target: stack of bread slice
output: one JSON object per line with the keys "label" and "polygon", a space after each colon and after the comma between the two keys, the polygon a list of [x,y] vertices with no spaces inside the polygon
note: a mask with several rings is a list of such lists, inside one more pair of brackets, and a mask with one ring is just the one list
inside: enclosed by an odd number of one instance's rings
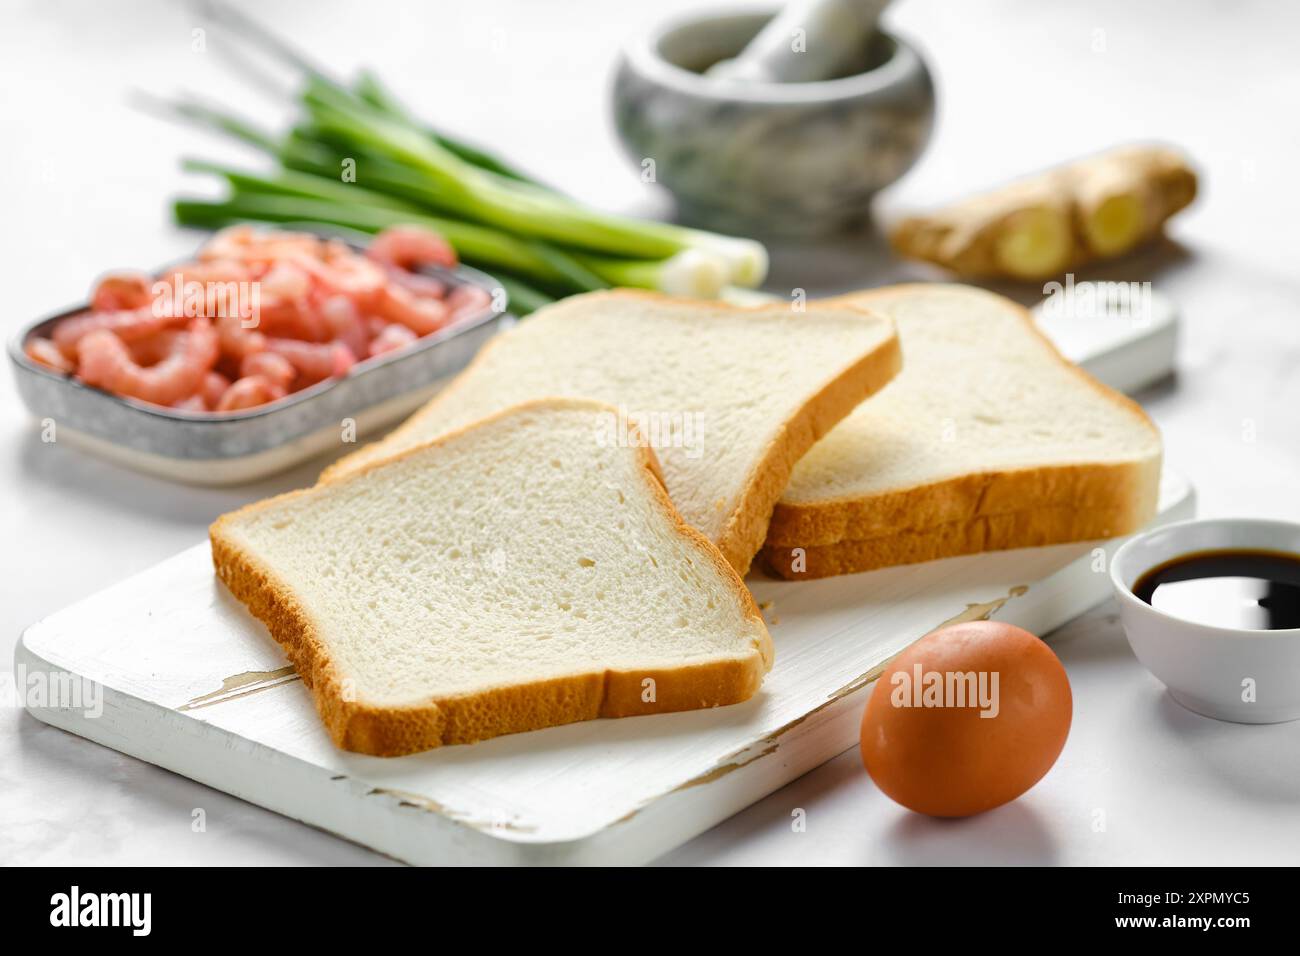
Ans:
{"label": "stack of bread slice", "polygon": [[493,341],[455,381],[390,436],[335,463],[315,487],[247,507],[214,523],[211,540],[218,574],[285,648],[305,680],[336,745],[387,756],[600,716],[643,714],[737,703],[753,696],[772,661],[772,642],[741,578],[761,547],[768,567],[784,577],[822,576],[976,551],[1122,534],[1154,513],[1160,439],[1140,409],[1071,366],[1036,332],[1023,309],[988,293],[957,286],[906,286],[811,304],[804,312],[783,304],[745,309],[625,291],[579,296],[548,307]]}
{"label": "stack of bread slice", "polygon": [[325,482],[519,402],[550,396],[591,398],[611,404],[618,410],[613,421],[593,426],[594,440],[621,441],[625,422],[635,422],[652,440],[674,503],[690,524],[703,532],[742,575],[762,545],[773,506],[785,488],[795,462],[838,421],[891,380],[901,367],[898,339],[890,319],[852,305],[821,305],[796,313],[787,303],[748,309],[672,298],[644,292],[614,291],[572,297],[543,310],[488,344],[447,388],[384,439],[338,461],[321,476]]}
{"label": "stack of bread slice", "polygon": [[784,578],[823,577],[984,551],[1111,537],[1135,530],[1155,515],[1162,453],[1161,436],[1139,406],[1066,361],[1036,328],[1028,311],[1004,298],[967,286],[927,284],[898,286],[843,297],[835,301],[874,309],[894,318],[904,347],[905,369],[881,394],[861,405],[800,460],[773,516],[764,550],[765,566]]}

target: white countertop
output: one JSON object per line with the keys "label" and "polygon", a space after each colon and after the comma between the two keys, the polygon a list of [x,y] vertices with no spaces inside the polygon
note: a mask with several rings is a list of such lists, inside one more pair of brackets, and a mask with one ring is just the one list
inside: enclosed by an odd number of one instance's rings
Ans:
{"label": "white countertop", "polygon": [[[1293,55],[1300,10],[1260,0],[1227,6],[1209,0],[1048,5],[1025,0],[899,0],[887,21],[923,48],[937,76],[941,112],[923,163],[881,200],[884,211],[923,204],[1125,138],[1165,138],[1189,150],[1204,171],[1204,196],[1172,229],[1177,244],[1094,277],[1150,280],[1179,303],[1185,320],[1177,377],[1139,396],[1164,431],[1168,461],[1197,485],[1201,514],[1300,518],[1300,199],[1292,170],[1300,148],[1300,65]],[[1074,729],[1058,765],[1030,794],[1011,805],[967,822],[938,822],[907,813],[879,794],[851,750],[664,858],[670,863],[1297,863],[1300,859],[1300,724],[1241,726],[1215,722],[1180,709],[1130,653],[1109,604],[1053,634],[1075,694]],[[144,266],[186,254],[197,239],[171,226],[165,201],[184,186],[176,161],[181,154],[236,155],[218,140],[163,124],[125,108],[129,90],[200,89],[273,119],[276,107],[225,69],[216,30],[195,50],[194,18],[163,0],[116,5],[29,0],[8,11],[0,42],[5,98],[0,104],[0,181],[7,224],[0,245],[9,300],[0,322],[6,340],[30,319],[83,298],[91,277],[112,266]],[[608,75],[619,41],[685,0],[634,7],[604,3],[479,0],[471,4],[299,2],[260,6],[259,16],[341,71],[370,63],[420,112],[499,149],[563,188],[609,208],[661,212],[667,204],[621,155],[608,120]],[[57,730],[8,707],[0,712],[0,863],[359,864],[389,862],[357,846]],[[12,644],[27,624],[201,540],[211,519],[238,504],[314,480],[319,461],[257,485],[231,490],[190,489],[127,472],[59,443],[43,444],[7,380],[0,417],[0,670],[9,671]],[[867,240],[778,249],[771,288],[828,292],[875,284],[906,274]],[[195,808],[207,811],[206,833],[190,831]],[[804,833],[790,827],[794,809],[807,813]]]}

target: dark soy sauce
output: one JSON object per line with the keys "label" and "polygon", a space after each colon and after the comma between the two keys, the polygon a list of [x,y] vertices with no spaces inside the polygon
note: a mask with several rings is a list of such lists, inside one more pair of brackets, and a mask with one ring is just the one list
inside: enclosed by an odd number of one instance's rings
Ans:
{"label": "dark soy sauce", "polygon": [[1160,565],[1143,574],[1133,587],[1133,594],[1155,608],[1170,615],[1207,625],[1229,628],[1267,630],[1300,628],[1300,555],[1282,552],[1250,550],[1215,550],[1187,554]]}

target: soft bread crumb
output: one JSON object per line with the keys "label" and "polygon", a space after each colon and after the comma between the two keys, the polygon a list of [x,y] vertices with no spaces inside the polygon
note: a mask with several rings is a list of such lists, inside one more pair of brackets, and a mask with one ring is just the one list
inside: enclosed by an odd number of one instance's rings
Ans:
{"label": "soft bread crumb", "polygon": [[654,442],[668,491],[685,520],[712,540],[742,575],[763,541],[773,505],[786,485],[792,465],[827,430],[889,381],[901,366],[897,337],[889,319],[850,305],[814,306],[799,314],[786,305],[743,308],[624,290],[571,297],[548,307],[488,344],[465,372],[388,437],[340,460],[321,477],[325,482],[518,402],[556,395],[597,399],[618,407],[621,422],[631,417]]}
{"label": "soft bread crumb", "polygon": [[642,447],[597,444],[592,425],[608,408],[591,402],[552,400],[525,405],[333,483],[262,502],[221,518],[211,529],[217,573],[284,646],[302,674],[337,745],[385,756],[577,720],[731,704],[752,696],[771,662],[771,641],[748,592],[714,547],[680,520],[655,475],[653,456]]}
{"label": "soft bread crumb", "polygon": [[[767,568],[789,578],[825,576],[986,550],[1054,543],[1127,533],[1147,522],[1155,514],[1161,459],[1160,434],[1136,403],[1097,382],[1063,358],[1037,330],[1026,310],[1000,296],[964,286],[910,285],[859,293],[836,301],[860,302],[895,318],[907,363],[902,373],[878,395],[859,406],[800,460],[774,513],[764,551]],[[803,548],[798,563],[790,554]]]}

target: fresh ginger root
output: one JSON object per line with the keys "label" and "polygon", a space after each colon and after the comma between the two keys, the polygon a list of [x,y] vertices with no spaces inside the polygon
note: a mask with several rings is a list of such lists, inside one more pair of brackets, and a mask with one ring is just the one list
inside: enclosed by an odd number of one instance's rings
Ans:
{"label": "fresh ginger root", "polygon": [[894,247],[902,255],[935,263],[966,277],[1005,277],[1024,280],[1043,280],[1094,260],[1119,256],[1156,236],[1170,217],[1190,203],[1196,194],[1197,176],[1180,153],[1164,147],[1126,146],[1074,161],[953,204],[929,214],[907,218],[896,227],[890,239]]}

